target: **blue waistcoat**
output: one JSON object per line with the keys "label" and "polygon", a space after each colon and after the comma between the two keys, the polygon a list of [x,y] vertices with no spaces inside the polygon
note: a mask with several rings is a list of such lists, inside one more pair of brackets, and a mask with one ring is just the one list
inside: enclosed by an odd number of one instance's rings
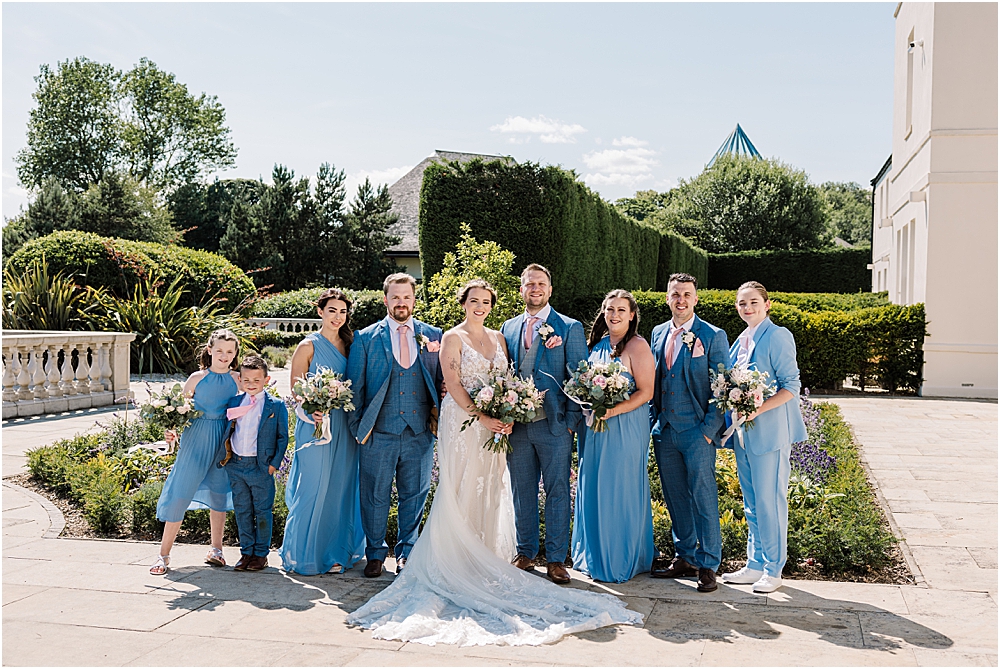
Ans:
{"label": "blue waistcoat", "polygon": [[671,425],[676,431],[682,431],[693,428],[701,423],[701,419],[693,404],[683,369],[683,355],[678,355],[678,359],[671,370],[667,369],[665,360],[661,359],[657,371],[661,381],[660,385],[661,399],[660,405],[662,409],[660,414],[657,418],[660,426]]}
{"label": "blue waistcoat", "polygon": [[427,417],[433,404],[422,374],[421,366],[415,361],[409,369],[404,369],[394,358],[386,394],[386,402],[375,423],[374,430],[390,434],[401,434],[408,425],[415,434],[422,434],[427,428]]}

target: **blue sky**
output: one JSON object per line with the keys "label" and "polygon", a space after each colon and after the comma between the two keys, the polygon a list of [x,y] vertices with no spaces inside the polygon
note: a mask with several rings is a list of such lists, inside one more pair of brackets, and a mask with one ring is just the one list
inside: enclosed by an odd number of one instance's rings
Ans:
{"label": "blue sky", "polygon": [[39,66],[82,55],[127,70],[145,55],[195,92],[216,95],[224,107],[238,153],[237,166],[218,175],[269,179],[273,165],[280,162],[300,174],[314,175],[323,161],[347,171],[351,188],[366,176],[389,184],[436,149],[507,155],[573,169],[593,188],[611,201],[648,187],[663,191],[700,171],[738,121],[761,152],[806,170],[813,181],[869,181],[891,150],[893,3],[652,4],[479,4],[3,3],[3,216],[14,216],[30,197],[17,183],[14,156],[24,146],[26,125]]}

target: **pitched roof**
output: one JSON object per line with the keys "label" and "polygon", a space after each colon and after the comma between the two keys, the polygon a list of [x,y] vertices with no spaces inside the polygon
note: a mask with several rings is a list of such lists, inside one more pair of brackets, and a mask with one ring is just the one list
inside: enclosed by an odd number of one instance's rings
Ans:
{"label": "pitched roof", "polygon": [[760,154],[738,123],[735,128],[719,148],[706,167],[711,167],[714,163],[721,155],[732,154],[750,157],[760,157]]}
{"label": "pitched roof", "polygon": [[419,254],[418,233],[419,205],[420,190],[424,171],[432,162],[457,161],[464,163],[478,158],[487,161],[508,158],[503,156],[435,150],[434,154],[426,158],[388,188],[393,203],[391,211],[399,216],[397,223],[389,230],[390,234],[400,237],[402,242],[386,250],[388,255],[415,255]]}

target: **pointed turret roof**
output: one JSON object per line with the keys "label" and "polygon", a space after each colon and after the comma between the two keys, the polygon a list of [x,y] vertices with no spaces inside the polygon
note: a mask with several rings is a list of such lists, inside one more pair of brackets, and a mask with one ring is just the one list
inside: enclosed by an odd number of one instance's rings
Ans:
{"label": "pointed turret roof", "polygon": [[711,167],[714,163],[721,155],[732,154],[751,157],[761,157],[760,154],[749,139],[738,123],[735,128],[719,148],[706,167]]}

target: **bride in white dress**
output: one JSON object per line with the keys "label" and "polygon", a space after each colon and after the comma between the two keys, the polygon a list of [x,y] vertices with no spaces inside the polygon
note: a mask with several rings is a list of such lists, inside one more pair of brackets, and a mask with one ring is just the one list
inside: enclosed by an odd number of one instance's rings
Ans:
{"label": "bride in white dress", "polygon": [[461,407],[472,406],[468,391],[481,386],[490,368],[508,366],[504,337],[482,325],[497,297],[487,282],[474,279],[459,291],[459,301],[468,315],[464,322],[443,335],[440,361],[448,393],[441,405],[438,445],[440,476],[429,517],[402,571],[392,584],[346,618],[348,623],[371,629],[375,638],[402,640],[426,644],[447,643],[465,646],[493,644],[534,645],[558,641],[563,635],[621,623],[640,623],[643,615],[626,609],[625,603],[610,595],[563,587],[512,566],[509,562],[515,549],[514,508],[505,456],[482,448],[492,432],[509,431],[511,427],[484,415],[463,431],[460,426],[472,415]]}

